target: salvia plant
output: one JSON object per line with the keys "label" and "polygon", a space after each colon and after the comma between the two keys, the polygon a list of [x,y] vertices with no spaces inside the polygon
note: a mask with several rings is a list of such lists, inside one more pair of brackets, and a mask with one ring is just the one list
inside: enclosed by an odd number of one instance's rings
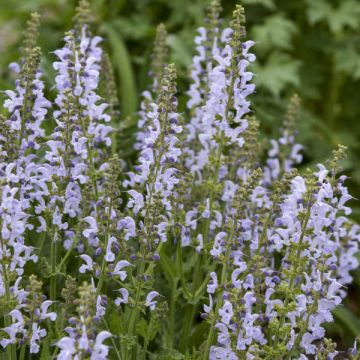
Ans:
{"label": "salvia plant", "polygon": [[121,127],[115,127],[121,117],[111,63],[102,48],[102,39],[92,33],[90,5],[82,0],[77,8],[73,29],[65,34],[63,47],[53,52],[55,77],[54,102],[45,99],[41,63],[41,51],[37,44],[39,15],[32,15],[25,33],[19,61],[10,66],[16,77],[14,89],[5,91],[4,114],[0,118],[0,295],[2,359],[57,359],[61,360],[142,359],[332,359],[337,358],[360,359],[357,338],[350,350],[340,349],[326,334],[324,325],[333,321],[332,310],[341,304],[352,280],[351,271],[358,267],[360,227],[351,221],[350,198],[341,166],[347,149],[339,145],[326,164],[300,172],[296,167],[302,160],[302,147],[296,140],[300,98],[293,95],[277,139],[270,140],[269,147],[259,139],[259,124],[251,110],[250,96],[255,90],[251,68],[256,56],[250,51],[255,42],[246,39],[244,8],[238,4],[228,25],[221,20],[219,0],[211,1],[204,26],[198,30],[185,111],[179,111],[175,64],[169,64],[165,26],[159,24],[153,53],[149,88],[143,93],[134,143],[138,158],[120,158],[117,148]]}

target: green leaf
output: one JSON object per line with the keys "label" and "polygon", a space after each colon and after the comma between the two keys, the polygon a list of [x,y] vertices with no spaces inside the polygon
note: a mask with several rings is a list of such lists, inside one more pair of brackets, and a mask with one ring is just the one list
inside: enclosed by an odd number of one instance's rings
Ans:
{"label": "green leaf", "polygon": [[349,76],[353,79],[356,80],[360,79],[360,54],[355,47],[350,45],[345,48],[339,49],[335,54],[335,62],[336,60],[335,66],[337,70]]}
{"label": "green leaf", "polygon": [[179,352],[173,349],[165,349],[155,358],[158,360],[180,360],[185,359],[185,356]]}
{"label": "green leaf", "polygon": [[332,7],[329,3],[324,0],[307,0],[308,8],[307,12],[309,23],[313,25],[322,21],[326,21],[332,33],[337,33],[348,27],[351,29],[357,29],[360,23],[359,19],[360,13],[360,5],[358,1],[352,0],[342,1],[337,8]]}
{"label": "green leaf", "polygon": [[172,61],[177,65],[185,68],[189,67],[192,61],[192,55],[188,45],[187,44],[183,38],[178,35],[174,35],[172,34],[168,36],[168,42],[169,46],[171,49],[171,53]]}
{"label": "green leaf", "polygon": [[206,1],[180,0],[174,0],[170,1],[164,1],[168,7],[172,8],[171,9],[167,23],[168,27],[184,26],[184,23],[188,25],[190,21],[198,20],[202,18],[206,7]]}
{"label": "green leaf", "polygon": [[354,337],[359,335],[360,333],[360,319],[353,313],[348,309],[346,307],[340,306],[333,310],[333,314],[336,320],[342,324],[344,328],[348,330],[351,334]]}
{"label": "green leaf", "polygon": [[289,85],[298,86],[300,85],[299,70],[301,63],[299,60],[294,60],[288,55],[277,52],[273,52],[264,66],[254,65],[253,69],[256,76],[255,81],[258,86],[265,88],[271,92],[274,96],[278,97],[283,90]]}
{"label": "green leaf", "polygon": [[328,22],[330,29],[333,33],[337,33],[347,27],[351,29],[357,29],[359,25],[360,5],[358,1],[348,0],[350,1],[342,1],[338,9],[334,11]]}
{"label": "green leaf", "polygon": [[258,44],[257,47],[261,51],[266,51],[271,50],[275,48],[282,49],[290,49],[292,46],[292,39],[293,35],[297,32],[297,28],[295,23],[286,18],[283,15],[277,14],[268,17],[262,25],[254,26],[253,31],[253,37]]}
{"label": "green leaf", "polygon": [[149,335],[148,333],[149,339],[150,341],[154,340],[160,329],[161,325],[159,320],[155,318],[152,314],[153,317],[151,321],[151,326],[149,326]]}
{"label": "green leaf", "polygon": [[47,360],[51,359],[50,348],[50,339],[48,335],[42,342],[42,348],[40,356],[40,360]]}
{"label": "green leaf", "polygon": [[2,350],[0,350],[0,360],[9,360],[8,353],[6,351]]}
{"label": "green leaf", "polygon": [[114,309],[111,313],[109,317],[109,323],[110,331],[117,334],[122,332],[123,330],[123,324],[124,324],[122,316],[120,316],[119,312]]}
{"label": "green leaf", "polygon": [[323,0],[317,0],[315,1],[311,0],[307,0],[308,7],[307,12],[308,19],[310,24],[313,25],[323,20],[330,18],[332,13],[332,9],[331,5],[327,2]]}
{"label": "green leaf", "polygon": [[277,7],[276,6],[273,0],[243,0],[243,3],[246,5],[261,5],[269,9],[269,10],[273,10]]}
{"label": "green leaf", "polygon": [[141,318],[139,322],[138,320],[137,327],[136,325],[137,332],[141,337],[146,338],[148,330],[148,325],[147,321],[143,318]]}
{"label": "green leaf", "polygon": [[118,75],[121,93],[122,115],[124,117],[132,115],[133,113],[137,111],[137,92],[135,84],[134,73],[132,67],[130,58],[124,42],[119,32],[115,30],[111,24],[104,23],[104,28],[108,38],[111,49],[111,55],[115,70]]}
{"label": "green leaf", "polygon": [[141,318],[137,325],[136,330],[137,328],[137,332],[141,337],[146,338],[150,341],[154,339],[160,328],[160,324],[157,320],[156,318],[152,317],[150,325],[144,318]]}
{"label": "green leaf", "polygon": [[125,17],[127,18],[122,17],[114,21],[114,24],[116,24],[116,28],[120,31],[122,35],[125,39],[140,40],[146,38],[148,34],[154,31],[153,26],[149,23],[149,19],[143,14],[134,14],[130,17]]}
{"label": "green leaf", "polygon": [[160,255],[160,264],[163,270],[163,272],[165,276],[169,283],[172,283],[177,276],[176,273],[176,269],[175,264],[163,251]]}

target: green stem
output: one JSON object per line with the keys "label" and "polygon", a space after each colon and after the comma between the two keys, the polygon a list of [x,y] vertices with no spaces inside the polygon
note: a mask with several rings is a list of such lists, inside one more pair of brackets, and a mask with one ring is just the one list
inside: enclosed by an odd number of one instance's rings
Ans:
{"label": "green stem", "polygon": [[[105,234],[105,240],[106,238],[105,245],[105,253],[107,248],[110,236],[109,232],[110,228],[112,207],[113,207],[113,202],[112,198],[111,198],[108,211],[108,217],[106,229]],[[105,254],[104,254],[101,267],[101,271],[99,280],[96,291],[96,298],[100,293],[105,277],[105,269],[106,265]]]}
{"label": "green stem", "polygon": [[[99,281],[96,290],[96,299],[100,293],[100,292],[102,288],[103,283],[105,279],[105,272],[106,262],[105,257],[104,255],[101,267],[101,271]],[[107,248],[108,239],[106,240],[105,249]]]}
{"label": "green stem", "polygon": [[52,300],[56,300],[56,268],[57,258],[56,260],[57,254],[56,248],[57,242],[57,233],[56,230],[54,234],[52,231],[53,237],[52,235],[51,250],[50,256],[51,264],[51,272],[52,272],[50,280],[50,299]]}
{"label": "green stem", "polygon": [[[302,225],[300,238],[299,241],[296,256],[297,259],[299,259],[301,254],[301,246],[303,242],[308,222],[310,218],[311,212],[311,206],[309,206],[304,220]],[[293,295],[294,292],[295,280],[298,274],[296,270],[298,268],[294,269],[294,270],[290,280],[289,288],[286,292],[284,304],[284,308],[286,309],[289,305],[290,299],[289,294]],[[278,328],[276,333],[274,343],[272,348],[277,349],[280,338],[280,331],[284,323],[285,319],[285,313],[283,313],[280,318]],[[310,190],[310,195],[308,201],[309,202],[311,198],[311,188]]]}
{"label": "green stem", "polygon": [[187,298],[191,299],[193,295],[192,294],[188,288],[185,281],[185,276],[183,268],[182,253],[182,248],[181,241],[178,241],[177,246],[177,255],[178,269],[180,276],[181,285],[185,295]]}
{"label": "green stem", "polygon": [[21,347],[20,356],[19,360],[24,360],[25,358],[25,356],[26,344],[25,344]]}
{"label": "green stem", "polygon": [[56,269],[56,273],[61,272],[62,268],[66,262],[67,260],[70,256],[73,250],[76,246],[78,242],[78,236],[75,236],[75,237],[70,248],[69,248],[67,252],[60,262]]}
{"label": "green stem", "polygon": [[174,343],[175,325],[175,317],[176,313],[175,311],[176,307],[177,291],[178,280],[174,279],[172,287],[170,303],[169,318],[169,323],[168,342],[168,346],[169,348],[173,348]]}
{"label": "green stem", "polygon": [[[10,296],[10,292],[8,280],[6,267],[1,262],[2,271],[3,277],[4,275],[5,294],[7,302],[10,303],[11,300]],[[14,344],[12,344],[6,347],[8,359],[15,360],[16,360],[16,349]],[[8,314],[4,316],[4,323],[5,327],[6,327],[10,326],[12,322],[11,319],[10,314],[9,316]]]}
{"label": "green stem", "polygon": [[[215,164],[215,170],[213,175],[212,184],[213,184],[217,183],[221,164],[221,156],[223,151],[224,141],[225,136],[223,131],[222,130],[221,135],[220,142],[217,150]],[[210,215],[208,219],[206,219],[205,224],[203,231],[203,240],[204,244],[208,244],[208,237],[209,233],[211,216],[213,205],[215,198],[215,193],[214,188],[211,188],[210,192],[209,203],[209,209]]]}
{"label": "green stem", "polygon": [[[203,360],[207,360],[209,358],[209,354],[210,348],[214,340],[215,330],[215,326],[216,318],[222,302],[222,293],[219,288],[216,300],[216,305],[213,318],[211,322],[207,339],[203,355]],[[224,260],[222,270],[221,276],[220,285],[224,285],[226,283],[227,273],[227,265],[228,263],[227,258],[228,260],[230,254],[231,248],[230,244],[228,244],[228,246]],[[232,239],[233,233],[231,233],[230,238],[231,239]]]}
{"label": "green stem", "polygon": [[[195,268],[194,279],[192,289],[192,294],[190,295],[193,302],[186,310],[184,316],[184,322],[180,348],[184,351],[188,342],[189,335],[193,324],[194,319],[198,301],[195,302],[195,294],[197,291],[200,281],[200,276],[202,275],[201,270],[202,257],[200,253],[198,262]],[[202,296],[199,294],[199,298]],[[185,286],[184,290],[187,288]]]}
{"label": "green stem", "polygon": [[[11,296],[10,291],[7,269],[4,263],[4,258],[0,261],[1,267],[1,272],[3,276],[5,291],[5,295],[7,303],[10,304],[11,300]],[[12,360],[16,360],[16,349],[15,344],[10,344],[12,345],[7,346],[6,350],[8,359]],[[10,326],[12,322],[11,319],[10,315],[6,314],[5,316],[4,314],[4,323],[5,327],[6,327]],[[6,252],[5,245],[3,241],[2,237],[0,237],[0,244],[3,254],[7,253]],[[0,223],[0,228],[2,225],[2,223]]]}
{"label": "green stem", "polygon": [[142,360],[146,360],[147,351],[150,339],[149,340],[152,331],[153,325],[153,317],[151,313],[150,323],[147,331],[146,336],[144,340],[144,344],[142,356]]}
{"label": "green stem", "polygon": [[[143,281],[139,280],[136,288],[135,303],[134,308],[131,313],[127,334],[130,338],[133,334],[134,326],[138,316],[139,312],[139,305],[142,287],[143,285]],[[125,354],[124,359],[127,360],[132,358],[132,348],[130,349],[127,347],[125,350]],[[141,277],[145,269],[145,263],[142,261],[140,264],[139,273]]]}
{"label": "green stem", "polygon": [[[185,318],[182,337],[182,345],[181,347],[183,350],[186,345],[190,331],[193,321],[197,304],[193,304],[190,309],[187,310],[185,314]],[[202,274],[201,269],[204,255],[200,252],[199,258],[196,264],[194,272],[194,277],[192,289],[192,297],[193,299],[198,290],[201,279]],[[208,239],[210,226],[210,219],[213,206],[213,203],[215,199],[215,193],[213,187],[210,191],[209,204],[210,217],[204,222],[203,229],[203,239],[204,245],[208,243]],[[224,134],[222,131],[220,143],[218,147],[216,157],[215,170],[213,176],[213,183],[216,183],[220,169],[224,138]],[[201,298],[201,294],[199,294],[198,298]],[[183,289],[187,289],[184,286]]]}
{"label": "green stem", "polygon": [[[140,278],[136,286],[136,291],[134,308],[131,312],[127,334],[130,338],[133,335],[134,327],[139,314],[139,308],[141,293],[143,286],[143,282]],[[138,273],[140,277],[149,275],[155,266],[155,263],[150,263],[145,271],[145,262],[141,261]],[[130,355],[128,347],[127,349],[126,347],[124,359],[127,360],[132,358],[132,349],[130,349]],[[160,254],[163,244],[164,243],[160,242],[156,250]]]}
{"label": "green stem", "polygon": [[44,231],[40,234],[38,244],[38,250],[39,248],[38,252],[39,258],[41,254],[45,243],[46,236],[46,232]]}
{"label": "green stem", "polygon": [[[118,349],[116,345],[115,341],[113,337],[111,337],[111,340],[115,350],[117,356],[119,360],[123,359],[122,358]],[[102,320],[105,326],[107,331],[111,332],[109,327],[104,317],[102,317]]]}
{"label": "green stem", "polygon": [[183,328],[180,344],[180,352],[185,353],[187,348],[189,336],[191,328],[195,314],[195,307],[192,303],[186,307],[184,315],[184,320],[182,328]]}
{"label": "green stem", "polygon": [[111,134],[111,153],[112,155],[116,155],[117,153],[117,127],[113,124],[114,129],[113,130]]}
{"label": "green stem", "polygon": [[[299,332],[292,347],[291,348],[288,352],[286,357],[285,360],[290,360],[294,352],[298,347],[300,344],[303,337],[303,336],[308,329],[309,321],[311,316],[317,311],[318,307],[318,301],[320,297],[320,291],[317,298],[315,298],[316,302],[313,303],[310,308],[306,317],[306,321],[302,324]],[[323,260],[322,264],[322,268],[320,272],[320,275],[321,283],[323,283],[323,278],[325,266],[325,261]]]}
{"label": "green stem", "polygon": [[30,88],[31,84],[29,80],[27,82],[26,80],[24,99],[24,101],[21,112],[21,124],[18,141],[18,150],[20,153],[23,137],[24,139],[25,125],[25,113],[27,109],[28,105],[28,101],[30,94]]}

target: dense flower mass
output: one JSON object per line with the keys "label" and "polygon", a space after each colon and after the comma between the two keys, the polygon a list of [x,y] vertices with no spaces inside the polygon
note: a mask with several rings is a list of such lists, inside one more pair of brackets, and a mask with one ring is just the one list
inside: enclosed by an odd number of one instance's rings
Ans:
{"label": "dense flower mass", "polygon": [[326,324],[334,321],[333,312],[340,309],[358,264],[360,227],[351,220],[350,196],[340,164],[346,158],[346,148],[339,145],[327,163],[305,171],[295,167],[302,163],[302,146],[296,142],[296,121],[301,100],[295,95],[290,101],[278,139],[272,139],[264,149],[259,139],[259,123],[252,112],[251,96],[255,91],[251,66],[256,59],[251,49],[255,43],[246,39],[244,8],[237,6],[228,27],[221,21],[219,0],[211,1],[204,27],[199,28],[195,38],[196,50],[191,69],[191,84],[184,103],[178,98],[176,65],[167,63],[168,53],[165,25],[158,26],[150,74],[151,85],[143,94],[140,110],[134,117],[139,121],[133,141],[136,156],[120,158],[116,148],[117,132],[109,125],[123,120],[114,107],[114,79],[103,39],[93,35],[89,3],[81,0],[74,18],[74,28],[65,34],[64,46],[54,52],[55,85],[47,100],[40,64],[41,52],[36,45],[40,17],[34,13],[29,22],[19,62],[9,66],[16,77],[14,89],[5,91],[4,115],[0,115],[0,342],[5,360],[41,359],[76,360],[129,359],[303,359],[360,359],[358,337],[347,352],[326,334]]}

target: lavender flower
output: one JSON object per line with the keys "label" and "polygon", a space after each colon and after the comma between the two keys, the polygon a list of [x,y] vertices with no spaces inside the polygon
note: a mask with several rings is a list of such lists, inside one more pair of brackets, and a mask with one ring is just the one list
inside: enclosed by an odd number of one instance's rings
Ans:
{"label": "lavender flower", "polygon": [[157,291],[152,291],[147,295],[145,305],[146,306],[150,308],[150,310],[154,310],[156,306],[157,301],[153,299],[155,298],[160,295],[159,294]]}
{"label": "lavender flower", "polygon": [[296,133],[295,125],[299,110],[300,104],[300,98],[295,94],[291,99],[288,110],[284,120],[283,127],[281,130],[281,137],[277,140],[271,140],[272,149],[268,151],[268,158],[264,173],[264,180],[266,184],[270,184],[279,178],[282,172],[288,172],[296,165],[302,162],[302,156],[300,152],[303,148],[302,145],[295,143]]}
{"label": "lavender flower", "polygon": [[[129,179],[124,181],[124,186],[143,186],[147,182],[145,199],[142,194],[135,190],[128,190],[131,197],[128,203],[128,208],[133,208],[135,217],[141,209],[142,216],[148,213],[155,204],[158,197],[166,211],[164,215],[159,216],[163,220],[154,225],[158,235],[154,242],[163,241],[167,239],[165,231],[170,222],[170,217],[172,208],[171,201],[171,196],[173,196],[174,188],[178,183],[177,172],[175,165],[179,160],[181,154],[181,150],[178,144],[177,134],[182,133],[182,126],[176,121],[172,121],[172,119],[179,119],[179,114],[176,113],[177,102],[175,96],[176,88],[174,83],[176,76],[174,65],[169,65],[166,69],[161,82],[160,93],[158,103],[151,103],[151,110],[148,114],[151,124],[149,128],[149,135],[145,140],[145,144],[140,154],[139,158],[138,173],[129,173]],[[144,231],[147,233],[147,237],[153,237],[152,233],[152,229],[146,228],[148,219],[146,219]],[[132,233],[135,233],[134,224],[127,218],[131,222]],[[125,217],[120,223],[124,223]]]}
{"label": "lavender flower", "polygon": [[138,126],[139,130],[136,135],[135,149],[141,150],[145,146],[145,140],[150,135],[149,126],[151,126],[151,120],[148,116],[148,114],[151,110],[152,104],[154,102],[159,91],[167,57],[167,44],[166,46],[167,34],[164,24],[159,24],[156,30],[156,36],[154,46],[153,56],[150,73],[152,80],[151,85],[148,90],[142,93],[143,98],[140,107]]}
{"label": "lavender flower", "polygon": [[103,344],[104,341],[112,336],[109,331],[102,331],[96,332],[94,325],[94,320],[95,316],[103,316],[103,307],[101,304],[101,297],[98,297],[98,301],[95,300],[96,298],[95,292],[93,286],[85,283],[79,288],[79,303],[77,309],[77,315],[71,319],[71,326],[65,329],[69,336],[62,337],[55,345],[61,350],[57,356],[57,359],[67,359],[84,356],[90,354],[92,359],[107,359],[109,352],[109,346]]}
{"label": "lavender flower", "polygon": [[41,340],[47,335],[47,330],[43,328],[45,320],[55,321],[57,317],[56,312],[48,312],[49,308],[53,303],[53,302],[49,300],[41,301],[41,291],[42,283],[38,281],[33,274],[30,278],[30,284],[24,292],[16,294],[18,303],[15,309],[10,312],[10,316],[12,320],[11,324],[2,330],[8,335],[8,338],[3,338],[0,342],[1,346],[4,348],[12,344],[16,344],[20,342],[24,343],[29,342],[30,350],[29,350],[31,354],[39,352]]}

